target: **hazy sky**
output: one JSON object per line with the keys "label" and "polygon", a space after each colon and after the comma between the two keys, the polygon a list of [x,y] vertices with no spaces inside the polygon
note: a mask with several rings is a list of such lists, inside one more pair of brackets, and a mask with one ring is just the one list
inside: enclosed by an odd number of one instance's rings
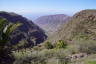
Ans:
{"label": "hazy sky", "polygon": [[0,0],[0,11],[5,11],[14,12],[22,14],[31,14],[29,13],[34,14],[45,14],[43,13],[47,14],[45,13],[49,14],[47,13],[52,14],[50,13],[54,14],[63,13],[69,14],[72,14],[81,10],[88,9],[96,9],[96,0]]}

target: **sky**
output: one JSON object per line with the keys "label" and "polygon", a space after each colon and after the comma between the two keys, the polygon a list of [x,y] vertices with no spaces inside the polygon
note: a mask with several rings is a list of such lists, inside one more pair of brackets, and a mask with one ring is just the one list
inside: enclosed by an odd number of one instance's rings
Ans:
{"label": "sky", "polygon": [[19,14],[28,16],[29,15],[33,15],[34,17],[39,15],[43,15],[50,14],[48,15],[53,14],[66,14],[71,15],[81,10],[88,9],[96,9],[96,0],[0,0],[0,11],[5,11],[18,13]]}

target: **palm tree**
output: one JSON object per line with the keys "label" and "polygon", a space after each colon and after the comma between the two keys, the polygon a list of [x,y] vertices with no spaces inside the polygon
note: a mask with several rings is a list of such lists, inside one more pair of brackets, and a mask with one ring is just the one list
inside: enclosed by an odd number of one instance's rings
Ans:
{"label": "palm tree", "polygon": [[21,25],[21,23],[15,23],[17,24],[10,23],[5,19],[4,18],[0,18],[0,46],[3,46],[9,41],[10,35],[17,27]]}
{"label": "palm tree", "polygon": [[[0,62],[1,64],[6,64],[6,63],[4,63],[5,61],[3,61],[6,58],[6,56],[9,57],[6,51],[5,51],[4,47],[5,47],[5,44],[8,43],[9,39],[10,39],[10,35],[11,35],[11,33],[18,27],[21,25],[21,23],[15,23],[14,25],[13,23],[9,23],[6,19],[0,17]],[[8,59],[6,59],[7,61]],[[2,59],[3,59],[3,60]],[[7,63],[8,64],[8,63]]]}

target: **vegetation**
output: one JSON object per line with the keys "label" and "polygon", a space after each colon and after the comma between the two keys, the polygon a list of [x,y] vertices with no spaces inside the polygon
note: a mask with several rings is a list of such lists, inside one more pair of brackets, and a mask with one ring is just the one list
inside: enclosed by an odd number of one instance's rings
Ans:
{"label": "vegetation", "polygon": [[8,63],[9,61],[10,63],[11,58],[8,59],[7,57],[11,57],[9,55],[10,52],[7,48],[7,51],[5,47],[6,45],[9,41],[10,37],[10,35],[17,27],[21,25],[21,24],[16,23],[16,24],[7,23],[9,22],[5,19],[4,18],[0,18],[0,62],[1,64],[5,64],[7,63],[3,60],[6,59]]}
{"label": "vegetation", "polygon": [[59,40],[56,44],[56,48],[66,48],[67,44],[67,43],[62,40]]}
{"label": "vegetation", "polygon": [[[7,49],[5,48],[9,48],[5,45],[8,43],[9,43],[10,38],[10,34],[19,26],[21,25],[19,24],[14,24],[10,23],[6,20],[2,18],[0,18],[0,63],[3,64],[8,64],[3,60],[5,60],[10,64],[12,63],[9,63],[11,59],[15,61],[14,62],[13,64],[96,64],[96,27],[95,29],[96,25],[96,18],[95,18],[96,16],[92,15],[94,13],[90,12],[91,13],[87,15],[88,11],[87,13],[85,13],[86,11],[83,13],[81,13],[81,12],[72,18],[70,22],[61,28],[65,27],[64,28],[63,31],[58,32],[58,34],[56,32],[56,36],[57,35],[59,34],[60,35],[55,38],[57,38],[57,40],[53,39],[55,42],[53,42],[49,40],[47,40],[47,42],[41,44],[37,44],[37,46],[33,46],[33,47],[29,45],[31,47],[27,48],[26,47],[27,43],[31,44],[30,41],[26,41],[27,38],[21,40],[20,42],[19,40],[19,44],[13,46],[13,47],[15,50],[10,51],[10,49],[5,50]],[[32,42],[37,43],[38,38],[34,40],[34,35],[31,39],[29,36],[28,39],[33,40]],[[35,34],[34,30],[31,35]],[[37,35],[36,33],[36,37],[37,37],[39,37]],[[62,35],[65,35],[63,36],[59,36]],[[27,33],[28,34],[30,35],[31,34]],[[12,55],[13,57],[13,58],[11,57]],[[8,58],[7,60],[5,59]],[[38,32],[37,30],[36,32]],[[54,35],[53,37],[55,37]],[[85,18],[82,18],[83,17]]]}
{"label": "vegetation", "polygon": [[32,50],[27,51],[29,50],[23,51],[18,51],[20,52],[16,51],[13,53],[15,55],[15,59],[16,59],[14,63],[15,64],[25,64],[23,63],[28,64],[26,63],[31,64],[55,64],[53,63],[58,64],[67,64],[69,60],[69,59],[66,58],[67,55],[65,53],[63,49],[58,50],[54,49],[50,49],[49,51],[49,49],[45,49],[40,51],[36,51],[31,49]]}
{"label": "vegetation", "polygon": [[47,41],[44,45],[46,49],[52,49],[53,47],[52,43],[48,42]]}
{"label": "vegetation", "polygon": [[[79,44],[78,42],[73,44],[67,45],[69,44],[64,44],[66,43],[62,40],[59,40],[58,43],[59,43],[58,46],[56,42],[56,46],[52,47],[51,49],[50,45],[51,45],[53,46],[54,44],[52,45],[52,43],[48,42],[47,42],[43,45],[34,46],[33,48],[29,49],[25,49],[14,51],[13,50],[13,54],[16,60],[15,60],[14,64],[76,64],[74,63],[81,64],[89,64],[87,63],[91,64],[96,62],[94,61],[88,61],[90,60],[94,60],[96,58],[96,55],[90,56],[92,55],[91,53],[88,57],[87,54],[89,52],[90,52],[94,54],[96,54],[92,52],[94,51],[95,52],[95,43],[94,41],[93,45],[87,44],[88,42],[87,43],[83,41],[79,41]],[[41,49],[44,45],[44,48],[46,43],[47,45],[45,46],[49,46],[40,50],[40,47]],[[87,48],[91,46],[94,47],[94,49],[92,48]],[[90,40],[89,42],[91,42]],[[84,56],[83,54],[84,52]],[[95,58],[93,58],[94,56]]]}
{"label": "vegetation", "polygon": [[86,64],[96,64],[96,61],[90,61]]}

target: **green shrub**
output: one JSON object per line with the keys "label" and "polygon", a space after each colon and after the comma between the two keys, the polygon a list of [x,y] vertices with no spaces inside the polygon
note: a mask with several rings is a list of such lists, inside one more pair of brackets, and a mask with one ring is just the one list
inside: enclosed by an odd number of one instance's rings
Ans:
{"label": "green shrub", "polygon": [[67,44],[67,43],[62,40],[59,40],[56,44],[56,48],[66,48]]}
{"label": "green shrub", "polygon": [[46,49],[52,49],[53,47],[53,46],[50,42],[46,42],[44,45]]}
{"label": "green shrub", "polygon": [[[70,60],[66,59],[66,55],[64,51],[64,49],[44,49],[40,51],[37,50],[32,52],[31,52],[27,50],[27,51],[22,54],[22,53],[20,50],[19,52],[17,51],[13,53],[14,56],[16,60],[15,60],[14,64],[67,64],[69,61]],[[53,60],[53,61],[52,62],[52,60]],[[58,63],[57,62],[58,60]],[[55,62],[56,63],[54,63],[54,62]]]}

